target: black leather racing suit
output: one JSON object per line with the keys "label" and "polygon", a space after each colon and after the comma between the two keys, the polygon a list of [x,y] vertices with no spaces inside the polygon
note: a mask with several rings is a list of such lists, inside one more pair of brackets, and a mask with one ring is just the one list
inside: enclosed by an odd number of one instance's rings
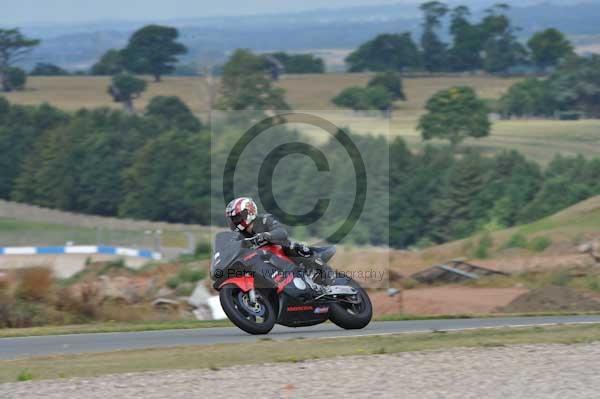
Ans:
{"label": "black leather racing suit", "polygon": [[287,249],[290,245],[288,234],[284,227],[270,214],[259,214],[253,222],[252,227],[252,232],[245,231],[241,231],[241,233],[245,238],[249,238],[261,233],[269,233],[265,238],[268,242],[282,246]]}
{"label": "black leather racing suit", "polygon": [[[266,242],[282,246],[286,252],[289,250],[290,244],[287,231],[271,214],[259,214],[253,222],[251,231],[245,230],[239,232],[242,237],[247,238],[251,238],[257,236],[261,236],[261,242],[266,244]],[[254,272],[255,282],[257,287],[270,287],[278,284],[289,275],[296,273],[296,266],[293,266],[286,262],[279,260],[275,257],[266,263],[258,258],[253,258],[249,261],[254,263]]]}

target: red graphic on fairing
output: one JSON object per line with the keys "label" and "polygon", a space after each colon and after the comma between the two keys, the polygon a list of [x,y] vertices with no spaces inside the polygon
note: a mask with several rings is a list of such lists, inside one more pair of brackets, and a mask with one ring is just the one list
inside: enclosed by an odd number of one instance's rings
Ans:
{"label": "red graphic on fairing", "polygon": [[247,292],[255,288],[254,276],[243,276],[241,277],[236,277],[225,280],[219,287],[219,289],[228,284],[232,284],[237,286],[239,288],[244,292]]}
{"label": "red graphic on fairing", "polygon": [[313,306],[307,305],[301,305],[299,306],[288,306],[287,309],[288,312],[296,312],[311,311],[313,310]]}

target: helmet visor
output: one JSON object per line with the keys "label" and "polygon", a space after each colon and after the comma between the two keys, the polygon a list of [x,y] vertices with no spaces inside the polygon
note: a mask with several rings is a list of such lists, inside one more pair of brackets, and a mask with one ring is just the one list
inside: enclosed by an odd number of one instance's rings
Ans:
{"label": "helmet visor", "polygon": [[245,210],[240,213],[229,217],[230,228],[233,230],[233,229],[237,229],[239,225],[246,227],[246,225],[247,211]]}

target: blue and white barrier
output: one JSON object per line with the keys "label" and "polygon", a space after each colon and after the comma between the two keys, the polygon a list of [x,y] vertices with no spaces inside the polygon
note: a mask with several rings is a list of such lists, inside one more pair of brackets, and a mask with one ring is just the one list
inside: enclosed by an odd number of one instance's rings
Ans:
{"label": "blue and white barrier", "polygon": [[67,255],[71,254],[84,255],[89,255],[96,254],[143,258],[155,260],[159,260],[163,258],[160,253],[149,250],[106,246],[50,246],[48,247],[0,247],[0,255]]}

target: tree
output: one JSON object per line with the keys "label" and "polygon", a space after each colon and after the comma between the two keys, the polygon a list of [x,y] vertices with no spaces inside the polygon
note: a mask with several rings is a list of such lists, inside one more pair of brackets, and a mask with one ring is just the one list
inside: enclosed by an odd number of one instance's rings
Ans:
{"label": "tree", "polygon": [[[515,225],[519,214],[528,203],[532,201],[542,184],[543,178],[540,167],[535,163],[527,160],[524,156],[514,151],[504,151],[495,157],[494,162],[489,180],[475,202],[481,205],[487,214],[488,219],[498,226],[507,227]],[[495,204],[491,208],[489,204]]]}
{"label": "tree", "polygon": [[[122,111],[104,108],[93,110],[82,109],[74,114],[69,114],[66,122],[55,128],[48,128],[47,133],[39,135],[29,149],[11,197],[16,200],[56,208],[87,213],[115,216],[127,189],[123,184],[123,171],[133,163],[135,153],[150,139],[155,135],[156,122],[136,115],[128,115]],[[50,119],[51,114],[46,114],[43,119]]]}
{"label": "tree", "polygon": [[527,53],[525,48],[518,42],[514,32],[515,30],[511,25],[510,20],[505,14],[509,7],[507,4],[498,4],[487,10],[487,15],[480,24],[480,28],[485,38],[485,44],[483,49],[484,57],[483,67],[487,72],[494,73],[506,72],[510,68],[522,63],[526,62]]}
{"label": "tree", "polygon": [[499,3],[485,10],[485,16],[480,24],[483,33],[487,40],[495,35],[499,35],[507,31],[512,29],[510,20],[506,14],[510,8],[509,4]]}
{"label": "tree", "polygon": [[6,99],[0,97],[0,171],[0,198],[9,199],[14,188],[15,181],[21,172],[24,158],[32,151],[36,143],[46,132],[63,124],[67,118],[65,114],[46,104],[36,107],[26,107],[19,105],[10,105]]}
{"label": "tree", "polygon": [[575,183],[568,176],[560,175],[562,176],[550,177],[545,180],[543,186],[536,196],[520,213],[520,220],[526,223],[535,221],[559,211],[586,199],[595,194],[589,185],[579,183]]}
{"label": "tree", "polygon": [[69,72],[62,68],[56,65],[49,63],[37,63],[29,74],[31,76],[64,76],[69,75]]}
{"label": "tree", "polygon": [[160,127],[165,130],[172,129],[178,129],[190,131],[198,131],[203,127],[199,119],[195,117],[193,113],[181,99],[175,96],[158,96],[151,99],[151,100],[146,108],[146,116],[158,118],[164,126]]}
{"label": "tree", "polygon": [[583,113],[590,118],[600,118],[600,56],[595,56],[589,57],[570,57],[553,73],[546,79],[527,79],[513,85],[500,101],[502,115],[507,116],[540,116],[549,117],[561,112],[576,113]]}
{"label": "tree", "polygon": [[475,151],[469,151],[464,158],[454,163],[445,181],[442,196],[433,202],[432,209],[435,215],[431,221],[432,226],[431,237],[434,241],[440,243],[455,239],[467,237],[477,229],[477,215],[476,210],[473,206],[473,201],[485,186],[486,182],[486,170],[484,161]]}
{"label": "tree", "polygon": [[353,86],[344,89],[337,95],[331,101],[336,105],[340,107],[347,108],[354,110],[364,110],[369,108],[364,95],[364,88],[359,86]]}
{"label": "tree", "polygon": [[380,85],[375,85],[377,86],[368,87],[364,89],[365,102],[368,104],[371,109],[376,109],[383,112],[388,111],[392,108],[394,101],[394,97],[392,93],[386,88]]}
{"label": "tree", "polygon": [[92,75],[102,76],[109,75],[115,75],[124,72],[125,68],[122,50],[111,49],[105,52],[99,61],[93,65],[90,71]]}
{"label": "tree", "polygon": [[426,106],[427,113],[421,117],[418,126],[424,140],[429,140],[435,138],[445,139],[449,140],[453,148],[467,137],[481,138],[489,135],[491,125],[488,118],[488,110],[483,100],[478,97],[471,87],[454,87],[449,89],[440,91],[428,100]]}
{"label": "tree", "polygon": [[536,78],[528,78],[511,86],[507,93],[500,99],[500,111],[504,117],[510,117],[514,116],[519,117],[548,117],[552,116],[557,108],[557,104],[547,82]]}
{"label": "tree", "polygon": [[10,67],[24,58],[28,54],[41,42],[39,40],[26,38],[18,29],[0,29],[0,81],[3,91],[10,91],[14,88],[9,83],[7,75]]}
{"label": "tree", "polygon": [[150,141],[137,153],[134,164],[124,172],[128,191],[119,211],[121,215],[137,218],[183,223],[193,222],[207,224],[211,224],[209,199],[210,187],[210,166],[209,161],[210,135],[206,132],[191,133],[182,131],[170,131],[165,133]]}
{"label": "tree", "polygon": [[356,50],[351,53],[345,60],[349,67],[349,72],[375,71],[402,71],[408,69],[416,69],[420,67],[420,62],[421,56],[419,50],[411,37],[410,33],[406,32],[401,34],[382,34],[363,44]]}
{"label": "tree", "polygon": [[148,25],[135,32],[131,37],[127,46],[123,51],[123,57],[125,65],[129,71],[142,74],[151,74],[154,78],[156,82],[160,82],[162,75],[172,73],[175,69],[174,65],[178,56],[186,53],[187,49],[184,45],[176,41],[179,34],[177,28],[157,25]]}
{"label": "tree", "polygon": [[147,85],[145,81],[129,74],[125,73],[120,73],[122,74],[116,75],[112,78],[112,83],[108,88],[108,93],[112,96],[114,101],[122,103],[126,111],[130,113],[134,113],[133,100],[140,97],[141,93],[145,90]]}
{"label": "tree", "polygon": [[446,64],[447,52],[446,46],[437,35],[435,32],[441,25],[441,20],[449,10],[446,5],[437,1],[430,1],[421,5],[420,8],[424,15],[423,32],[421,39],[421,45],[423,53],[423,64],[425,69],[430,72],[435,72],[444,70],[447,66]]}
{"label": "tree", "polygon": [[356,86],[350,87],[345,89],[332,99],[333,103],[338,106],[351,109],[355,111],[360,111],[376,109],[382,111],[387,111],[392,107],[394,100],[392,93],[386,88],[379,85],[365,88]]}
{"label": "tree", "polygon": [[484,69],[488,72],[493,73],[498,73],[505,72],[512,67],[526,62],[527,53],[524,47],[518,42],[513,34],[507,32],[507,33],[491,39],[487,43],[485,47]]}
{"label": "tree", "polygon": [[532,59],[536,66],[543,70],[558,65],[560,61],[574,54],[573,46],[563,33],[556,29],[552,28],[536,33],[528,40],[527,45],[531,52]]}
{"label": "tree", "polygon": [[269,70],[263,58],[254,54],[248,50],[238,49],[231,57],[224,67],[222,79],[221,97],[219,101],[219,106],[224,109],[233,110],[239,110],[252,109],[256,110],[275,109],[289,109],[289,105],[285,101],[283,89],[273,87],[270,78]]}
{"label": "tree", "polygon": [[573,58],[560,67],[547,81],[551,95],[556,102],[556,109],[561,111],[576,110],[586,113],[588,117],[596,118],[600,118],[600,56],[596,55],[589,57]]}
{"label": "tree", "polygon": [[283,66],[285,73],[303,74],[312,73],[325,73],[325,65],[323,59],[322,59],[311,54],[290,54],[283,52],[276,52],[268,55],[273,57],[279,61]]}
{"label": "tree", "polygon": [[453,43],[451,48],[448,53],[449,66],[455,71],[470,71],[482,68],[482,61],[481,54],[485,40],[479,25],[471,24],[468,19],[471,14],[469,8],[465,6],[458,6],[452,10],[450,28],[450,32],[453,37]]}
{"label": "tree", "polygon": [[406,100],[405,94],[404,94],[402,81],[401,77],[398,73],[390,72],[383,72],[375,75],[368,83],[367,87],[373,87],[380,86],[388,90],[392,96],[394,100]]}
{"label": "tree", "polygon": [[[530,162],[518,161],[515,154],[511,160],[502,156],[498,158],[499,162],[503,157],[504,166],[498,163],[496,168],[506,169],[504,175],[511,181],[505,187],[505,192],[512,194],[513,208],[512,216],[515,223],[527,223],[548,216],[585,199],[600,194],[600,182],[597,177],[600,173],[600,159],[596,158],[588,161],[580,155],[575,157],[556,156],[545,169],[544,176],[540,176],[539,167]],[[512,170],[508,171],[509,163]]]}
{"label": "tree", "polygon": [[22,90],[25,86],[27,78],[25,71],[19,68],[13,67],[9,67],[4,70],[4,80],[5,78],[4,87],[5,91]]}

